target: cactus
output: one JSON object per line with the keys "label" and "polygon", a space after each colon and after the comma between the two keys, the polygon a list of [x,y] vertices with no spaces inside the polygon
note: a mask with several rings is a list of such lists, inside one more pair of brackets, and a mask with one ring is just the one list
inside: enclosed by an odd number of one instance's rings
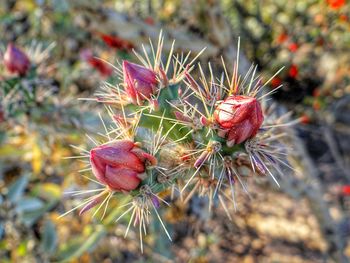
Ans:
{"label": "cactus", "polygon": [[[167,236],[171,238],[158,212],[161,204],[171,205],[159,195],[166,190],[171,189],[172,197],[180,197],[185,203],[195,194],[209,196],[209,210],[217,198],[230,218],[229,209],[238,207],[235,200],[236,188],[241,186],[248,195],[246,175],[263,176],[271,176],[278,186],[277,178],[283,175],[283,167],[290,167],[286,159],[288,149],[281,140],[286,134],[282,128],[296,122],[283,123],[286,116],[275,118],[272,107],[267,107],[263,102],[275,89],[267,93],[263,91],[269,81],[275,77],[278,72],[263,84],[262,77],[256,76],[257,66],[252,66],[244,77],[238,74],[239,57],[238,56],[231,76],[222,60],[224,72],[216,77],[210,63],[205,71],[200,64],[194,65],[197,57],[190,61],[190,55],[175,55],[173,45],[167,59],[163,61],[162,50],[164,39],[161,33],[156,50],[152,48],[150,56],[143,47],[144,54],[135,53],[141,64],[125,61],[115,68],[120,80],[117,84],[106,83],[96,94],[96,102],[105,104],[107,113],[111,117],[110,124],[102,120],[105,132],[99,139],[89,137],[95,145],[92,149],[81,149],[81,157],[89,160],[90,166],[87,170],[93,175],[88,179],[102,186],[98,189],[75,191],[74,195],[93,194],[63,216],[77,209],[83,214],[94,207],[93,217],[100,212],[104,218],[111,199],[129,198],[130,202],[123,206],[124,212],[119,216],[118,221],[127,214],[131,214],[125,236],[131,225],[137,226],[143,251],[142,241],[152,216],[159,220]],[[192,74],[197,67],[199,74]],[[210,79],[205,75],[208,70]]]}
{"label": "cactus", "polygon": [[53,93],[57,92],[57,88],[54,80],[48,77],[47,71],[51,68],[47,64],[50,53],[56,44],[54,42],[46,47],[41,43],[33,41],[30,45],[21,48],[13,43],[9,43],[5,51],[1,52],[2,47],[0,45],[0,61],[3,66],[2,68],[0,64],[0,116],[0,122],[15,117],[26,115],[38,115],[37,105],[48,106],[47,100],[51,98]]}

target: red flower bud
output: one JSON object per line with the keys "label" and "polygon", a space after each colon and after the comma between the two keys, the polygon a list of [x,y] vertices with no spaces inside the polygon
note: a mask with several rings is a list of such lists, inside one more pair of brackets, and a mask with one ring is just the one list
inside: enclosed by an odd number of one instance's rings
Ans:
{"label": "red flower bud", "polygon": [[26,54],[21,50],[19,48],[15,47],[13,43],[9,43],[11,44],[8,44],[7,49],[4,55],[4,64],[7,70],[12,73],[16,73],[20,75],[25,75],[27,72],[30,66],[30,61]]}
{"label": "red flower bud", "polygon": [[141,181],[147,164],[155,165],[157,161],[156,161],[155,157],[145,152],[137,146],[134,142],[127,140],[122,140],[96,147],[90,151],[90,161],[92,170],[98,181],[107,186],[112,190],[117,191],[130,191],[137,188]]}
{"label": "red flower bud", "polygon": [[124,80],[126,87],[126,91],[132,100],[133,104],[138,104],[140,105],[143,100],[150,98],[153,93],[154,93],[158,83],[156,73],[152,70],[137,64],[132,63],[125,60],[123,62],[123,70]]}
{"label": "red flower bud", "polygon": [[247,96],[239,95],[231,95],[226,99],[218,105],[214,113],[214,118],[220,129],[218,133],[219,136],[227,138],[227,145],[232,146],[240,143],[251,137],[255,136],[262,124],[264,119],[261,107],[259,102],[255,98]]}

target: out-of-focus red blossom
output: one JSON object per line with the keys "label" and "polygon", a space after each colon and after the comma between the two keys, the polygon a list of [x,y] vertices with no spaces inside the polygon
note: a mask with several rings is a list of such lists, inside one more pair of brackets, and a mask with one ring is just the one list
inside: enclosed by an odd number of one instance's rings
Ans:
{"label": "out-of-focus red blossom", "polygon": [[125,88],[126,91],[133,103],[139,105],[146,99],[150,99],[151,95],[155,93],[158,82],[156,73],[152,70],[140,65],[132,63],[128,61],[124,60],[123,63],[123,72]]}
{"label": "out-of-focus red blossom", "polygon": [[293,42],[289,44],[288,47],[289,50],[294,53],[295,52],[297,51],[299,46],[298,45],[297,43]]}
{"label": "out-of-focus red blossom", "polygon": [[295,78],[297,77],[299,72],[298,67],[294,64],[293,63],[289,69],[288,74],[291,78]]}
{"label": "out-of-focus red blossom", "polygon": [[310,122],[311,121],[309,116],[305,114],[300,117],[300,122],[303,124],[309,124]]}
{"label": "out-of-focus red blossom", "polygon": [[333,9],[339,9],[345,5],[346,1],[347,0],[327,0],[327,4]]}
{"label": "out-of-focus red blossom", "polygon": [[111,76],[113,72],[113,71],[112,67],[107,64],[107,63],[96,57],[94,57],[93,52],[92,54],[91,50],[83,50],[80,55],[81,55],[81,58],[85,61],[92,67],[96,69],[102,76],[107,77]]}
{"label": "out-of-focus red blossom", "polygon": [[282,83],[282,79],[279,77],[275,77],[271,80],[271,84],[273,88],[275,88],[279,87]]}
{"label": "out-of-focus red blossom", "polygon": [[151,17],[146,17],[144,20],[145,23],[149,25],[154,25],[155,23],[154,19]]}
{"label": "out-of-focus red blossom", "polygon": [[345,185],[341,187],[341,194],[345,196],[350,196],[350,185]]}
{"label": "out-of-focus red blossom", "polygon": [[119,191],[128,192],[137,188],[139,185],[144,175],[147,165],[154,165],[158,162],[155,157],[145,152],[137,146],[134,142],[127,140],[121,140],[93,148],[90,152],[90,161],[93,173],[99,182],[105,185],[110,189],[114,191]]}
{"label": "out-of-focus red blossom", "polygon": [[131,41],[126,40],[114,35],[110,35],[101,33],[99,33],[99,35],[101,38],[109,47],[122,50],[132,50],[134,47],[133,43],[129,42]]}
{"label": "out-of-focus red blossom", "polygon": [[99,71],[102,76],[108,77],[112,75],[113,71],[113,70],[109,65],[97,58],[93,57],[89,59],[88,62],[92,67]]}
{"label": "out-of-focus red blossom", "polygon": [[279,34],[276,40],[278,44],[281,44],[285,42],[288,38],[288,34],[284,32],[281,32],[283,33]]}
{"label": "out-of-focus red blossom", "polygon": [[27,55],[20,49],[16,47],[13,43],[9,43],[3,58],[4,64],[6,68],[9,72],[17,74],[22,76],[26,74],[30,67],[30,61]]}
{"label": "out-of-focus red blossom", "polygon": [[255,98],[247,96],[239,95],[231,95],[217,106],[214,113],[214,118],[219,128],[218,136],[223,137],[227,137],[227,146],[233,146],[234,144],[238,144],[254,136],[255,136],[262,124],[264,119],[260,103]]}

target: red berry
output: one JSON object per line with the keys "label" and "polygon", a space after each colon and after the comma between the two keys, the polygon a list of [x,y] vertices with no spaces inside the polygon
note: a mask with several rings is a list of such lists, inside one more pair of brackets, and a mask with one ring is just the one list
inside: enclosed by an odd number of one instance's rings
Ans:
{"label": "red berry", "polygon": [[345,5],[346,1],[344,0],[327,0],[328,5],[333,9],[339,9],[343,6]]}

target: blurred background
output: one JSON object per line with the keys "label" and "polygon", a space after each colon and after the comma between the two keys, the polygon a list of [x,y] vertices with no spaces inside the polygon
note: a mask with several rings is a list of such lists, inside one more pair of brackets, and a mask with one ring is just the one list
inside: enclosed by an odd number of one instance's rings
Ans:
{"label": "blurred background", "polygon": [[[350,4],[348,0],[119,0],[112,1],[23,0],[0,0],[0,54],[4,54],[7,44],[12,42],[26,52],[35,67],[25,78],[11,76],[0,63],[0,262],[262,262],[348,262],[350,254]],[[205,199],[195,198],[186,205],[179,201],[161,212],[173,239],[172,243],[161,233],[159,224],[154,223],[145,240],[145,251],[141,255],[137,234],[132,231],[124,240],[125,222],[113,223],[119,211],[112,211],[103,222],[87,214],[80,217],[76,211],[58,220],[58,216],[80,203],[63,192],[89,187],[90,182],[77,172],[84,167],[79,161],[62,159],[78,153],[71,145],[85,146],[88,142],[85,133],[98,133],[102,129],[98,114],[102,107],[96,103],[77,99],[92,97],[103,81],[116,82],[116,77],[110,64],[94,58],[99,57],[113,64],[118,60],[133,58],[132,49],[141,50],[141,43],[147,44],[149,37],[156,42],[161,28],[166,38],[164,53],[170,50],[172,39],[176,39],[175,51],[192,51],[193,58],[203,47],[207,48],[199,59],[202,64],[211,63],[216,72],[221,70],[221,55],[232,67],[237,51],[237,39],[241,38],[240,73],[245,74],[252,63],[258,64],[258,70],[266,80],[284,65],[283,71],[271,80],[267,88],[272,89],[284,84],[272,97],[280,110],[293,112],[292,118],[300,118],[301,122],[291,129],[296,158],[292,165],[299,173],[287,175],[279,188],[263,180],[250,185],[251,198],[243,194],[238,196],[238,211],[231,213],[232,221],[219,206],[209,213]]]}

